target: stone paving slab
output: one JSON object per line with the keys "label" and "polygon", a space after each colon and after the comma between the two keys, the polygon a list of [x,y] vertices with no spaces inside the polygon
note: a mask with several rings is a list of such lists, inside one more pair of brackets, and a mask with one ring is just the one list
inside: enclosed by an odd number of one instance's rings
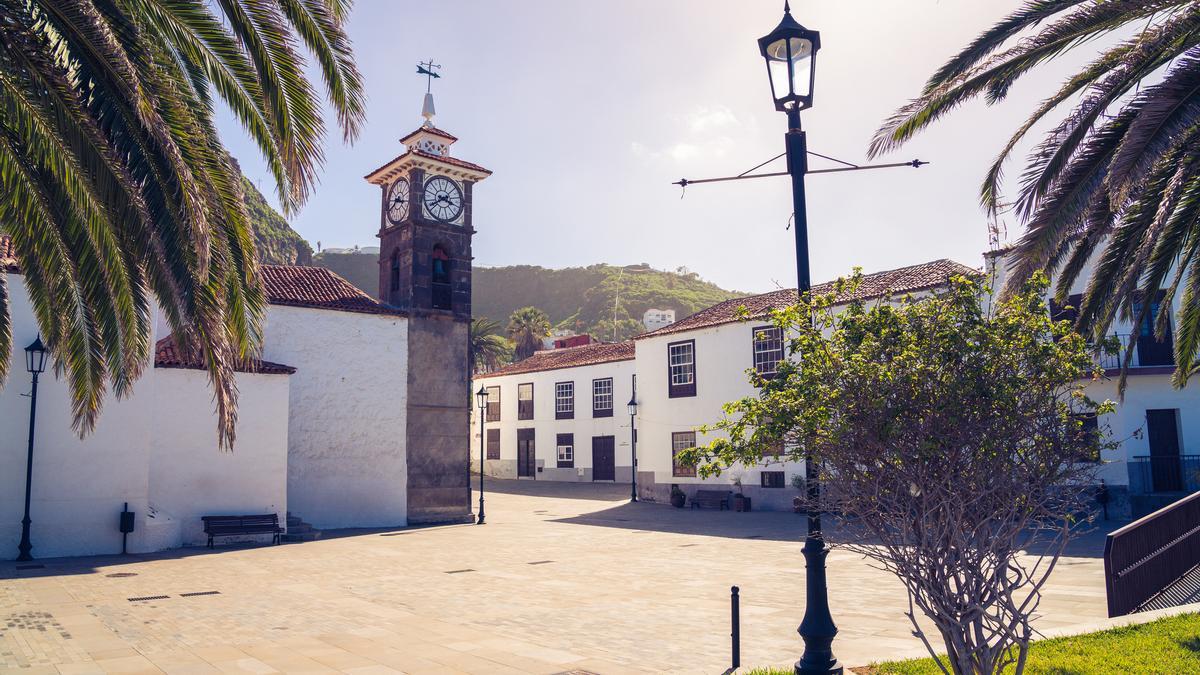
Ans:
{"label": "stone paving slab", "polygon": [[[39,673],[499,673],[722,673],[729,664],[729,586],[739,585],[742,599],[742,663],[749,665],[785,665],[798,658],[802,646],[794,631],[803,612],[802,519],[792,514],[676,510],[664,505],[626,503],[628,486],[489,481],[487,524],[340,533],[305,544],[182,550],[153,555],[42,560],[43,569],[17,570],[12,562],[0,563],[0,672]],[[847,666],[924,652],[902,613],[906,606],[901,585],[856,556],[836,550],[829,557],[831,605],[841,631],[834,649]],[[1105,617],[1101,535],[1077,543],[1051,579],[1036,626],[1048,631]]]}

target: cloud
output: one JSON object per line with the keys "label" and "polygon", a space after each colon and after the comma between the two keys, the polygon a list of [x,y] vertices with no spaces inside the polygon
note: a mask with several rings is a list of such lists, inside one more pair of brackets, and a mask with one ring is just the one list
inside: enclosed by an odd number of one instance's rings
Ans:
{"label": "cloud", "polygon": [[629,147],[634,156],[650,160],[660,160],[667,159],[679,162],[693,162],[700,158],[719,158],[725,156],[735,146],[735,141],[729,136],[719,132],[724,129],[739,126],[739,122],[731,110],[724,106],[699,106],[682,116],[678,116],[673,119],[673,127],[684,130],[684,137],[660,147],[652,147],[639,141],[633,141]]}

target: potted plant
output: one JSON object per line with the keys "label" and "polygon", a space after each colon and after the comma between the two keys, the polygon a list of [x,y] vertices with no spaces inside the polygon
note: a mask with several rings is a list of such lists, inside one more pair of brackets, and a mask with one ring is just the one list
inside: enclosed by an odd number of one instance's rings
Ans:
{"label": "potted plant", "polygon": [[742,479],[741,475],[736,475],[733,480],[733,484],[735,488],[735,493],[733,497],[733,506],[735,511],[740,512],[750,511],[750,499],[743,494],[742,489]]}
{"label": "potted plant", "polygon": [[[806,488],[805,477],[801,474],[797,473],[792,475],[791,480],[792,486],[799,491],[804,491]],[[796,513],[804,513],[803,502],[802,497],[798,495],[793,497],[793,511]]]}
{"label": "potted plant", "polygon": [[683,508],[686,500],[686,495],[677,484],[672,484],[670,491],[670,504],[676,508]]}

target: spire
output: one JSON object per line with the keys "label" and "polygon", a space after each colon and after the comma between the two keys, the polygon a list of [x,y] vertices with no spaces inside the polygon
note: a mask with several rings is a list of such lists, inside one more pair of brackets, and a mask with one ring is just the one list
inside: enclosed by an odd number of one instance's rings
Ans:
{"label": "spire", "polygon": [[424,100],[421,115],[426,119],[422,126],[432,126],[432,120],[436,113],[434,104],[434,100],[431,92],[427,92],[424,96]]}
{"label": "spire", "polygon": [[438,64],[434,64],[432,58],[425,62],[419,62],[417,65],[417,74],[427,76],[427,91],[424,97],[421,115],[426,119],[422,126],[432,127],[432,119],[436,113],[432,94],[431,92],[432,80],[436,78],[440,79],[440,75],[436,71],[442,67]]}

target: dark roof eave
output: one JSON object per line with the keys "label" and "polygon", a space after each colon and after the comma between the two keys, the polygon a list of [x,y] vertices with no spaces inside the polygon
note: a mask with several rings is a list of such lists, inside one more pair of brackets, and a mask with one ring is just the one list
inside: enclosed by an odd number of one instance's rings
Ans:
{"label": "dark roof eave", "polygon": [[[475,375],[474,379],[478,380],[499,377],[532,373],[539,372],[546,372],[576,368],[580,368],[611,363],[636,360],[634,356],[604,359],[587,363],[560,365],[538,368],[531,368],[507,370],[503,369],[489,373]],[[514,367],[519,364],[513,364]]]}

